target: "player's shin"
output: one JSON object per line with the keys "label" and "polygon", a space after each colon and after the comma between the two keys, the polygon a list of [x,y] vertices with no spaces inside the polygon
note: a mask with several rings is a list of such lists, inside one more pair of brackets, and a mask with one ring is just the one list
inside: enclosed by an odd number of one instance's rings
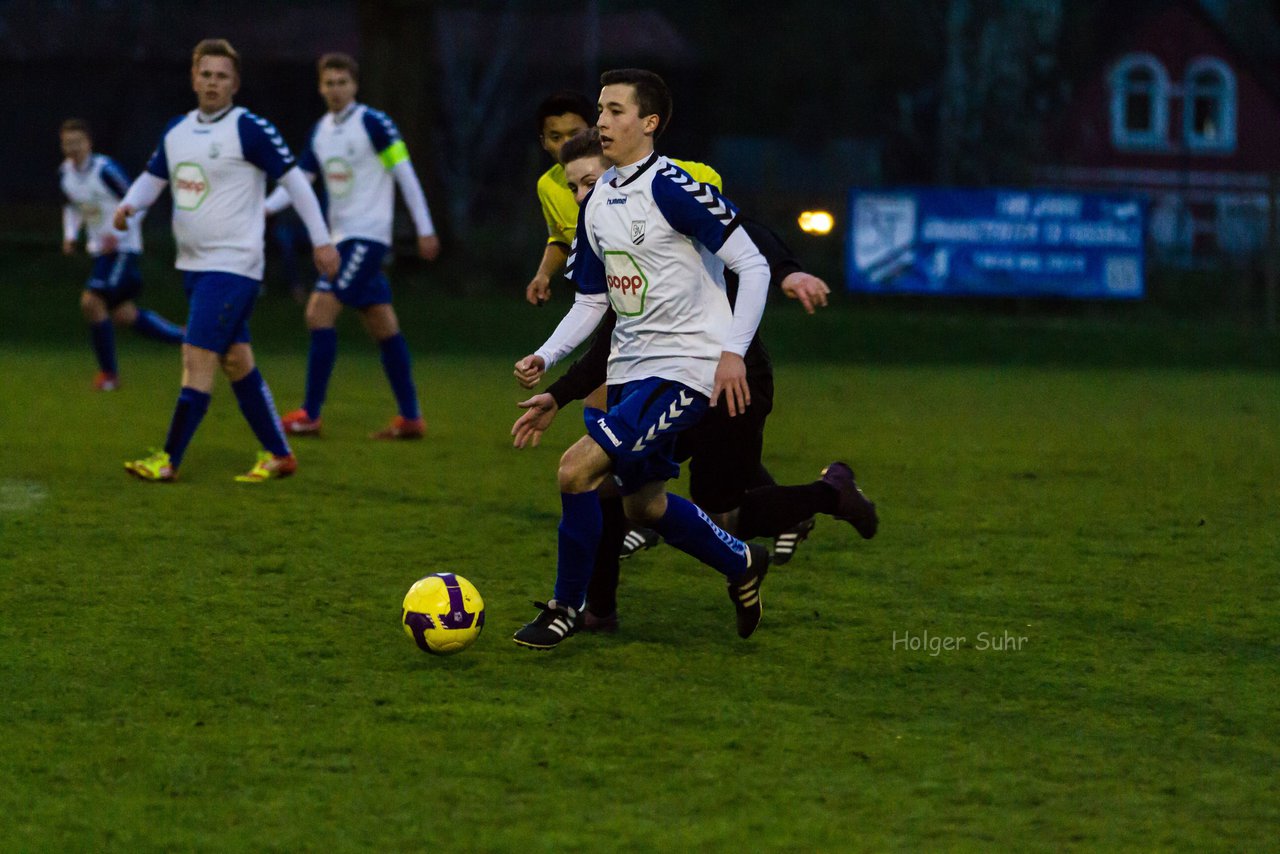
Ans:
{"label": "player's shin", "polygon": [[254,369],[244,377],[231,384],[243,415],[264,449],[276,456],[287,456],[291,453],[280,422],[270,390],[258,369]]}
{"label": "player's shin", "polygon": [[321,410],[327,395],[327,390],[336,360],[337,350],[337,328],[329,327],[312,330],[310,335],[304,408],[310,420],[320,419]]}
{"label": "player's shin", "polygon": [[691,502],[679,496],[668,494],[666,512],[651,526],[671,545],[687,553],[732,579],[741,576],[748,567],[747,548],[742,541],[719,528],[703,511]]}
{"label": "player's shin", "polygon": [[562,517],[558,531],[558,562],[554,597],[557,603],[576,609],[582,609],[600,541],[603,523],[598,493],[594,490],[584,493],[562,493]]}
{"label": "player's shin", "polygon": [[186,449],[195,433],[209,406],[211,394],[184,386],[180,391],[163,451],[169,454],[171,464],[175,469],[180,465]]}
{"label": "player's shin", "polygon": [[151,310],[139,308],[132,327],[135,332],[149,338],[172,344],[182,344],[184,333],[182,328]]}
{"label": "player's shin", "polygon": [[627,531],[627,523],[621,499],[615,495],[600,498],[602,517],[602,533],[594,559],[594,566],[587,592],[587,600],[590,611],[598,617],[608,617],[617,611],[616,597],[620,571],[620,550]]}
{"label": "player's shin", "polygon": [[117,367],[113,324],[109,318],[90,325],[91,338],[92,344],[99,367],[102,372],[113,375],[117,373]]}
{"label": "player's shin", "polygon": [[411,421],[420,418],[421,414],[415,385],[412,378],[410,353],[403,334],[398,333],[379,342],[382,363],[387,377],[397,401],[400,416]]}

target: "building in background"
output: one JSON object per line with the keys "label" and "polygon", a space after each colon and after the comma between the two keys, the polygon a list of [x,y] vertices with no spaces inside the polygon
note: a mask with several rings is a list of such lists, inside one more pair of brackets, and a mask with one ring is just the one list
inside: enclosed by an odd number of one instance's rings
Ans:
{"label": "building in background", "polygon": [[1036,178],[1045,185],[1103,190],[1136,190],[1149,199],[1148,237],[1156,260],[1181,266],[1226,259],[1239,263],[1259,257],[1266,247],[1280,175],[1280,95],[1272,72],[1252,63],[1200,4],[1187,1],[1116,11],[1111,18],[1117,38],[1104,63],[1090,72],[1048,135],[1049,161],[1036,171]]}

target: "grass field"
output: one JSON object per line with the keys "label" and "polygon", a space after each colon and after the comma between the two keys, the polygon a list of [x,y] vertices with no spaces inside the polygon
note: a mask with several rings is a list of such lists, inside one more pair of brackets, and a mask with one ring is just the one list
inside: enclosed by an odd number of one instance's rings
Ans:
{"label": "grass field", "polygon": [[[430,429],[423,443],[375,444],[363,437],[392,413],[373,346],[346,324],[322,441],[296,443],[302,467],[294,480],[249,487],[230,480],[251,462],[255,445],[223,383],[175,485],[128,481],[119,463],[162,441],[177,385],[177,352],[120,334],[123,389],[108,395],[87,390],[93,364],[75,313],[75,276],[63,284],[30,284],[31,299],[5,301],[0,358],[0,850],[569,850],[1262,850],[1274,847],[1280,820],[1280,643],[1280,526],[1280,381],[1270,338],[1111,319],[961,318],[839,305],[813,320],[784,305],[770,310],[779,389],[766,460],[781,482],[809,481],[831,459],[849,459],[882,512],[881,534],[869,543],[830,519],[765,586],[765,622],[749,642],[734,636],[732,609],[715,574],[666,548],[625,563],[620,634],[576,637],[548,655],[517,648],[508,638],[551,590],[558,511],[553,472],[559,452],[581,433],[576,413],[567,411],[538,451],[513,452],[507,435],[519,397],[509,364],[540,341],[559,315],[510,302],[446,299],[415,289],[401,302]],[[474,649],[448,660],[421,655],[398,625],[400,597],[418,576],[443,569],[468,576],[486,597],[487,630]],[[306,341],[296,306],[268,296],[254,325],[264,371],[284,409],[302,393]],[[171,273],[152,276],[149,302],[178,313]],[[73,263],[40,259],[40,270],[74,270]]]}

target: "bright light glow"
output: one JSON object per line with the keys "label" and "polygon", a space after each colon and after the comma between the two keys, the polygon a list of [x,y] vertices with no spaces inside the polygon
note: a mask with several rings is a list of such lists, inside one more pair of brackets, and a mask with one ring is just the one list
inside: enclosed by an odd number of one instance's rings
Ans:
{"label": "bright light glow", "polygon": [[834,226],[834,217],[827,211],[817,210],[819,211],[803,211],[798,218],[798,224],[803,231],[809,234],[825,235],[830,233]]}

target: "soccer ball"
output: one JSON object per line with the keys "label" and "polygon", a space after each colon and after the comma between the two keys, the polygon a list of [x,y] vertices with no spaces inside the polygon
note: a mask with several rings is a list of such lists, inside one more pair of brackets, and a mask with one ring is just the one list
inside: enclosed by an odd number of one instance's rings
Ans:
{"label": "soccer ball", "polygon": [[484,604],[476,588],[464,578],[452,573],[437,573],[420,579],[412,585],[404,599],[402,609],[402,624],[406,632],[423,651],[435,655],[448,655],[463,651],[476,641],[484,626]]}

